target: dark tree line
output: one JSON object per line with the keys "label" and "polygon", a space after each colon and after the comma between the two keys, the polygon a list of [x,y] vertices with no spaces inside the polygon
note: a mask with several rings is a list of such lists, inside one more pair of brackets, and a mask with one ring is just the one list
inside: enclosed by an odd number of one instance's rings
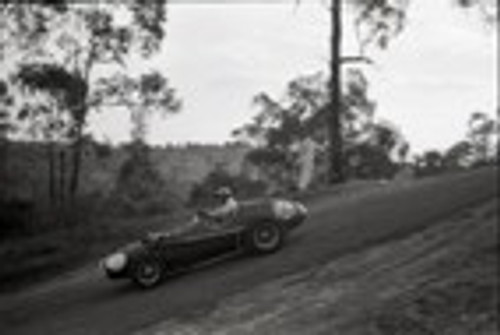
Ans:
{"label": "dark tree line", "polygon": [[485,166],[498,164],[499,158],[499,146],[500,130],[498,110],[497,111],[497,117],[493,118],[482,112],[475,112],[471,114],[466,126],[466,131],[463,139],[454,144],[445,150],[428,150],[415,157],[415,166],[417,175],[422,176],[435,175],[443,173],[460,171]]}

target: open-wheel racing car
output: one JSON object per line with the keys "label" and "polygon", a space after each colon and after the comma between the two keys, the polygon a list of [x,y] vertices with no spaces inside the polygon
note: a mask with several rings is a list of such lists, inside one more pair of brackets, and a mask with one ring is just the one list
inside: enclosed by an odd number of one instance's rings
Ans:
{"label": "open-wheel racing car", "polygon": [[131,279],[140,286],[146,288],[156,286],[167,276],[228,254],[243,252],[256,255],[272,253],[280,249],[288,232],[302,223],[307,215],[307,210],[304,205],[297,201],[269,198],[241,202],[234,216],[224,224],[217,223],[198,213],[191,222],[179,229],[161,233],[150,233],[142,239],[116,251],[102,260],[101,265],[108,277],[112,279],[121,278],[127,278]]}

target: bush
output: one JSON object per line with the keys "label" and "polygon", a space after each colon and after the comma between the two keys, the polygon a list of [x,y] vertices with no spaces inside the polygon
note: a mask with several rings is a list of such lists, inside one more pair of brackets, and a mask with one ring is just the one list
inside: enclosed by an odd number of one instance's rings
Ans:
{"label": "bush", "polygon": [[393,177],[397,171],[398,167],[390,158],[386,150],[383,148],[371,145],[361,144],[351,148],[351,149],[347,151],[344,163],[346,173],[350,178],[371,179],[378,179],[383,178],[388,179]]}
{"label": "bush", "polygon": [[131,147],[131,155],[123,164],[119,172],[114,189],[105,205],[104,211],[114,214],[123,215],[153,215],[173,212],[181,206],[181,201],[174,193],[169,190],[166,182],[162,178],[160,174],[154,167],[149,158],[149,154],[146,147]]}

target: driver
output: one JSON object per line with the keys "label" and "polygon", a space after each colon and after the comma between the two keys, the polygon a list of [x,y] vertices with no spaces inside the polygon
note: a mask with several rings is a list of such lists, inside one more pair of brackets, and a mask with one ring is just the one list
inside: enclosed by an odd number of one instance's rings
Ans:
{"label": "driver", "polygon": [[215,221],[223,224],[231,221],[234,217],[238,208],[238,203],[234,197],[232,192],[230,188],[226,187],[222,187],[214,192],[214,196],[219,204],[216,208],[205,212],[206,216]]}

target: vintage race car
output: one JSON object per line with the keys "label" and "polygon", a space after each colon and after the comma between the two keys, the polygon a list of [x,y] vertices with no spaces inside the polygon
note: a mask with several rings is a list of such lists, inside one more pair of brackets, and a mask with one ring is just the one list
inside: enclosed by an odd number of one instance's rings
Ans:
{"label": "vintage race car", "polygon": [[126,246],[106,257],[101,262],[101,266],[109,279],[126,278],[131,279],[140,286],[146,288],[155,286],[169,275],[235,252],[244,252],[252,254],[267,254],[277,251],[281,247],[288,232],[302,223],[307,215],[307,210],[304,205],[296,201],[268,198],[241,202],[233,218],[222,224],[198,215],[189,223],[179,229],[168,232],[149,234],[141,240]]}

